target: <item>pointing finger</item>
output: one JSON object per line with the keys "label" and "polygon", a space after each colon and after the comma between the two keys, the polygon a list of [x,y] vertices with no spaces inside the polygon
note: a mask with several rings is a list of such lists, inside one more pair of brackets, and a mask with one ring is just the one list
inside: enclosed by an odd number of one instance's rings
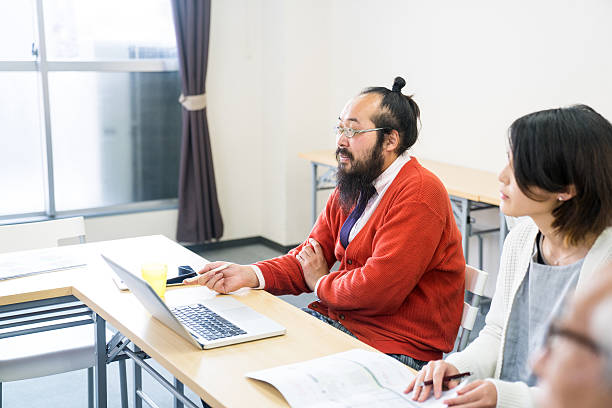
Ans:
{"label": "pointing finger", "polygon": [[196,277],[185,279],[184,279],[182,283],[185,285],[198,285],[199,276],[196,276]]}
{"label": "pointing finger", "polygon": [[211,289],[214,289],[215,284],[221,279],[223,278],[223,273],[215,273],[214,275],[210,277],[205,275],[199,276],[200,282],[199,282],[202,286],[206,286]]}

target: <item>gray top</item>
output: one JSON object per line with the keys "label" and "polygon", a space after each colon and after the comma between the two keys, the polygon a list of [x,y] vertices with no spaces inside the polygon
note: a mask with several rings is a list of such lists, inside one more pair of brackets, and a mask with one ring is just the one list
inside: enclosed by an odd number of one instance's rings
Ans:
{"label": "gray top", "polygon": [[[567,295],[575,290],[584,258],[570,265],[558,266],[546,265],[538,254],[538,245],[534,245],[534,252],[527,272],[518,290],[513,303],[507,328],[506,339],[504,346],[504,358],[501,370],[500,379],[507,381],[522,381],[533,387],[537,382],[529,364],[529,358],[542,346],[547,329],[550,323],[560,312]],[[540,233],[535,242],[540,242]]]}

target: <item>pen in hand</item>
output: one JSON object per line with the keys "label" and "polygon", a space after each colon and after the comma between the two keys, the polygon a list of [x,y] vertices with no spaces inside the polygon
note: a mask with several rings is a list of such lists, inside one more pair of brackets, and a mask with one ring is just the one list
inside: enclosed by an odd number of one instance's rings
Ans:
{"label": "pen in hand", "polygon": [[[207,272],[209,273],[213,273],[213,274],[221,271],[225,269],[231,265],[231,263],[226,263],[222,265]],[[193,277],[199,276],[199,273],[195,272],[192,274],[181,276],[185,279]]]}
{"label": "pen in hand", "polygon": [[[189,267],[179,267],[185,270],[192,270],[188,273],[181,273],[179,270],[179,276],[167,279],[167,286],[183,285],[184,280],[192,278],[199,276],[198,272],[195,271]],[[226,263],[208,272],[215,273],[225,269],[231,265],[230,263]]]}
{"label": "pen in hand", "polygon": [[[445,382],[452,380],[458,379],[472,375],[472,373],[470,372],[462,372],[464,373],[453,374],[455,375],[444,376],[442,380]],[[433,385],[434,380],[426,380],[416,385],[420,387]]]}
{"label": "pen in hand", "polygon": [[231,265],[231,263],[227,263],[220,266],[209,271],[207,272],[211,273],[215,273],[225,269]]}

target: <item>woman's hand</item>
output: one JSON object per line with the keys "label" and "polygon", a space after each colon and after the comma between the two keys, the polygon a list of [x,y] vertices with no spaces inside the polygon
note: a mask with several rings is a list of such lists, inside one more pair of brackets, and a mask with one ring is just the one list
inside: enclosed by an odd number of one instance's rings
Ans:
{"label": "woman's hand", "polygon": [[495,408],[497,404],[497,391],[495,386],[492,382],[485,380],[476,380],[457,391],[457,397],[451,398],[444,401],[449,407],[468,408]]}
{"label": "woman's hand", "polygon": [[[440,398],[443,388],[450,389],[456,387],[460,382],[456,380],[447,381],[445,384],[442,377],[451,375],[458,374],[459,370],[453,365],[442,360],[438,360],[436,361],[431,361],[419,371],[413,381],[410,382],[404,393],[408,393],[414,390],[412,399],[421,402],[426,400],[430,396],[432,389],[435,399]],[[421,386],[422,382],[432,380],[433,380],[433,386],[431,385]]]}

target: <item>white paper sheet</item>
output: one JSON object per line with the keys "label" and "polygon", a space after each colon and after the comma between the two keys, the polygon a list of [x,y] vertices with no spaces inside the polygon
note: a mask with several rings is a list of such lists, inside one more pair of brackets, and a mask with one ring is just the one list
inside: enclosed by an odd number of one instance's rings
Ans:
{"label": "white paper sheet", "polygon": [[0,280],[10,279],[42,273],[51,272],[86,266],[87,264],[87,253],[84,251],[76,251],[71,247],[70,249],[60,248],[53,248],[4,254],[0,256]]}
{"label": "white paper sheet", "polygon": [[303,362],[247,373],[247,377],[267,382],[276,387],[293,408],[379,407],[383,408],[404,407],[425,407],[429,408],[446,407],[443,401],[456,395],[457,388],[444,392],[440,399],[431,398],[421,404],[411,400],[412,393],[404,395],[403,391],[414,377],[413,373],[403,364],[384,354],[355,349],[349,351]]}

